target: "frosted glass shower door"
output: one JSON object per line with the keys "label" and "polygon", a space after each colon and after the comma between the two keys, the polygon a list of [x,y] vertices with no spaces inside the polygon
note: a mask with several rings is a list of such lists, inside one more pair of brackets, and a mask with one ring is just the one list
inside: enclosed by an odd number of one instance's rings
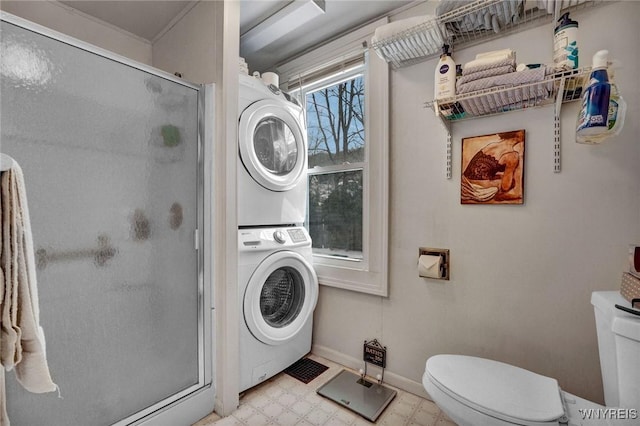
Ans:
{"label": "frosted glass shower door", "polygon": [[203,334],[202,262],[195,246],[196,234],[202,230],[201,166],[199,159],[199,88],[157,73],[111,59],[3,21],[1,25],[1,151],[13,157],[22,167],[26,183],[36,255],[41,318],[47,341],[47,353],[52,377],[60,387],[62,400],[54,394],[32,395],[21,388],[11,371],[7,373],[8,411],[12,426],[91,426],[116,424],[144,410],[148,412],[206,385],[203,370]]}

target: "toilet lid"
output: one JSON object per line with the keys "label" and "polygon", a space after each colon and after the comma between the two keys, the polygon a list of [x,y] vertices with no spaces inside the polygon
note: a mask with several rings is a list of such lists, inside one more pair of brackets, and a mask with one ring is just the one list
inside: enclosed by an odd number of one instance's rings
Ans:
{"label": "toilet lid", "polygon": [[514,366],[491,360],[468,356],[456,355],[437,355],[428,359],[425,370],[434,384],[449,396],[470,407],[485,414],[507,421],[532,422],[547,422],[559,419],[565,414],[557,381],[553,379]]}

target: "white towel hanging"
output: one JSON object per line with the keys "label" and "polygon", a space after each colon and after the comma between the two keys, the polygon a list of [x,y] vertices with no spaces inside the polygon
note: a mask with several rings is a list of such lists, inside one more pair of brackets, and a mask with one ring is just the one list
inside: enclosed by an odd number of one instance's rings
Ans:
{"label": "white towel hanging", "polygon": [[5,154],[1,153],[0,154],[0,172],[5,171],[6,171],[12,168],[15,162],[11,157]]}

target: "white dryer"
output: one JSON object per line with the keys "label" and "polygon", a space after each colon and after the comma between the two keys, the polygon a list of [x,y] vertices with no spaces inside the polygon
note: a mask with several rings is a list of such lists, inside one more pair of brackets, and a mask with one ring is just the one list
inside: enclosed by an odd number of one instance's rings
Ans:
{"label": "white dryer", "polygon": [[238,226],[243,227],[257,226],[298,225],[304,222],[306,213],[307,175],[307,138],[303,110],[294,99],[282,92],[275,85],[266,85],[258,78],[240,74],[239,89],[239,126],[238,184]]}
{"label": "white dryer", "polygon": [[240,229],[238,235],[239,255],[238,259],[239,269],[238,278],[241,319],[240,330],[240,392],[250,388],[282,371],[311,351],[313,313],[318,297],[318,280],[311,263],[311,240],[306,230],[301,227],[270,228]]}

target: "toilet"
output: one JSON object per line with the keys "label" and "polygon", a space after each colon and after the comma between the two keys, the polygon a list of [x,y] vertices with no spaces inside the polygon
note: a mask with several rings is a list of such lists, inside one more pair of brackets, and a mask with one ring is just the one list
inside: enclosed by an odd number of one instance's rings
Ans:
{"label": "toilet", "polygon": [[[500,362],[471,356],[442,354],[428,358],[423,378],[423,385],[436,404],[459,426],[507,426],[512,425],[535,426],[568,425],[575,426],[598,425],[635,425],[640,423],[640,318],[615,308],[615,304],[627,306],[628,302],[622,298],[619,292],[593,292],[591,300],[595,313],[602,378],[603,378],[606,408],[561,390],[555,379],[537,374],[524,369]],[[588,409],[593,409],[591,418],[584,418]],[[620,407],[621,409],[605,411],[608,407]]]}

